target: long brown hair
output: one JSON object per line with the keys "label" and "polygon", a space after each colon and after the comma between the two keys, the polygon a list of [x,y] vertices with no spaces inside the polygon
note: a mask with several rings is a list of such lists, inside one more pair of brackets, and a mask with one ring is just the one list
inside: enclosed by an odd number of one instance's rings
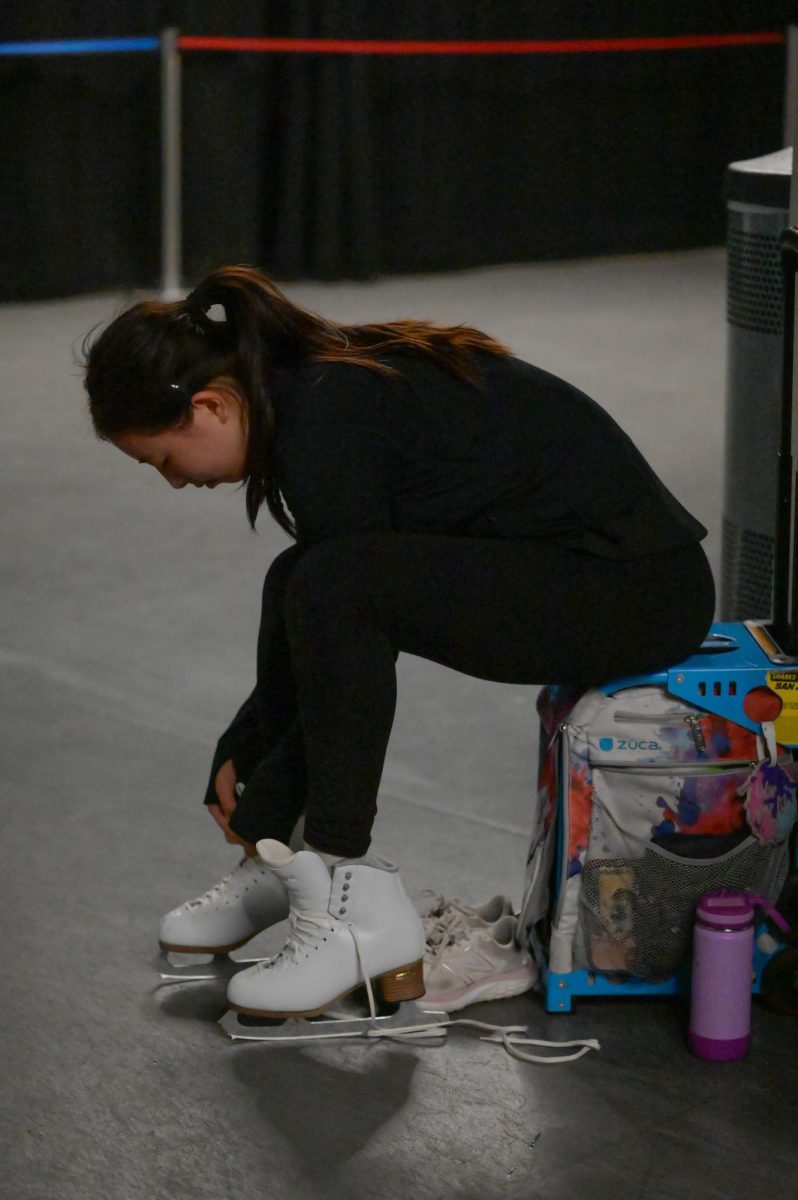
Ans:
{"label": "long brown hair", "polygon": [[[423,355],[467,383],[479,386],[479,367],[475,351],[504,355],[510,353],[500,342],[468,326],[440,327],[427,322],[403,320],[381,324],[346,325],[327,320],[292,303],[265,275],[250,266],[227,266],[211,271],[186,299],[174,302],[142,301],[115,318],[97,338],[91,332],[83,342],[85,381],[91,417],[97,437],[107,440],[127,432],[156,433],[191,419],[191,396],[221,376],[234,378],[246,408],[247,454],[245,470],[247,515],[253,527],[263,501],[282,528],[295,537],[295,529],[286,511],[273,470],[275,412],[270,397],[274,369],[295,367],[304,363],[342,361],[389,376],[401,373],[378,357],[388,352]],[[207,312],[218,304],[224,310],[224,320],[212,321]]]}

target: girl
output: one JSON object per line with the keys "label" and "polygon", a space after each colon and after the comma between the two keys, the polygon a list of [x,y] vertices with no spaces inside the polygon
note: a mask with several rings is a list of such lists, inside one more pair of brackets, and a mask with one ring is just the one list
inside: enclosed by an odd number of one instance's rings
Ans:
{"label": "girl", "polygon": [[[228,950],[292,911],[289,947],[269,965],[240,972],[231,982],[230,1001],[244,1011],[299,1015],[319,1010],[366,978],[379,979],[385,996],[420,995],[423,937],[394,867],[368,853],[380,779],[395,708],[395,660],[401,650],[490,681],[536,684],[553,681],[582,687],[668,665],[698,649],[714,614],[714,586],[700,542],[707,532],[670,494],[611,416],[575,387],[516,358],[495,339],[465,326],[446,328],[412,321],[344,326],[300,309],[257,270],[242,266],[216,269],[183,302],[138,302],[85,347],[87,392],[95,431],[126,454],[153,466],[173,488],[241,481],[252,527],[263,504],[297,543],[276,557],[265,578],[255,688],[219,741],[205,803],[228,841],[244,846],[245,862],[210,892],[164,918],[162,947]],[[303,812],[305,849],[295,854],[285,846]],[[222,306],[224,321],[207,317],[213,305]]]}

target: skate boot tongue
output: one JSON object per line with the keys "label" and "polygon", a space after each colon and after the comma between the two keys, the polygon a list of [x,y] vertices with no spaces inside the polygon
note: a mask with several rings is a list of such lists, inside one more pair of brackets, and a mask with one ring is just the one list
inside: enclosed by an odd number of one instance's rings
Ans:
{"label": "skate boot tongue", "polygon": [[272,839],[262,839],[256,846],[260,858],[283,882],[288,892],[291,908],[313,912],[326,912],[330,901],[331,877],[328,868],[318,855],[310,851],[293,852],[286,846]]}

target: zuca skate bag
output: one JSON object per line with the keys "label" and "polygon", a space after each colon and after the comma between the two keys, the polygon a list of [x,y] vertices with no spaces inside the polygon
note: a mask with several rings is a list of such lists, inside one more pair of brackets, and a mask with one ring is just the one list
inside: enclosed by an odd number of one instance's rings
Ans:
{"label": "zuca skate bag", "polygon": [[789,867],[788,836],[796,818],[796,763],[774,737],[772,724],[760,735],[727,718],[696,707],[668,693],[662,686],[626,686],[613,695],[594,689],[577,698],[562,687],[545,688],[540,695],[541,747],[537,817],[528,858],[520,930],[545,970],[560,974],[585,969],[619,981],[631,977],[651,982],[664,981],[678,970],[688,953],[696,903],[704,893],[719,886],[751,891],[775,901]]}

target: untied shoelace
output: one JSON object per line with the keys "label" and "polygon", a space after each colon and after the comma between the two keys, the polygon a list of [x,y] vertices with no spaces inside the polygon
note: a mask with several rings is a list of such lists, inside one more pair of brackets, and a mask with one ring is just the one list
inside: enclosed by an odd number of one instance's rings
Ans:
{"label": "untied shoelace", "polygon": [[[526,1026],[501,1026],[466,1018],[448,1018],[444,1021],[405,1028],[399,1027],[384,1031],[377,1028],[366,1030],[365,1037],[384,1037],[400,1040],[412,1040],[437,1039],[448,1026],[460,1025],[490,1031],[489,1035],[479,1038],[484,1041],[500,1042],[511,1056],[524,1061],[542,1064],[553,1064],[574,1061],[590,1051],[600,1049],[600,1043],[594,1039],[578,1039],[562,1042],[553,1042],[526,1037]],[[377,1009],[358,934],[353,925],[348,922],[347,927],[353,938],[361,971],[365,983],[369,1004],[370,1018],[373,1022],[377,1017]],[[520,1045],[561,1048],[579,1047],[575,1053],[564,1055],[533,1055],[518,1049]]]}
{"label": "untied shoelace", "polygon": [[[458,1025],[490,1031],[479,1040],[501,1043],[512,1057],[525,1061],[540,1064],[555,1064],[574,1061],[590,1051],[601,1049],[597,1039],[577,1039],[561,1042],[554,1042],[527,1037],[525,1026],[500,1026],[468,1018],[448,1018],[442,1021],[405,1027],[394,1027],[384,1030],[375,1025],[364,1029],[361,1034],[327,1032],[315,1034],[314,1039],[350,1038],[356,1036],[404,1041],[436,1041],[446,1036],[446,1028]],[[262,965],[268,969],[286,952],[295,963],[303,948],[312,946],[323,933],[332,931],[335,927],[326,914],[316,914],[292,912],[289,921],[291,932],[285,945],[275,959],[266,960]],[[378,1018],[377,1007],[359,936],[353,923],[346,923],[345,927],[352,936],[368,999],[370,1021],[375,1022]],[[518,1048],[525,1045],[561,1049],[577,1048],[574,1053],[554,1055],[533,1055]]]}
{"label": "untied shoelace", "polygon": [[456,897],[448,897],[431,889],[427,889],[421,894],[435,898],[421,918],[424,932],[427,956],[440,953],[441,949],[467,933],[471,927],[470,917],[481,916],[479,910]]}
{"label": "untied shoelace", "polygon": [[443,951],[456,942],[467,937],[474,932],[474,928],[470,923],[466,914],[458,910],[452,910],[439,917],[429,928],[425,927],[426,949],[425,953],[428,959],[439,957]]}

